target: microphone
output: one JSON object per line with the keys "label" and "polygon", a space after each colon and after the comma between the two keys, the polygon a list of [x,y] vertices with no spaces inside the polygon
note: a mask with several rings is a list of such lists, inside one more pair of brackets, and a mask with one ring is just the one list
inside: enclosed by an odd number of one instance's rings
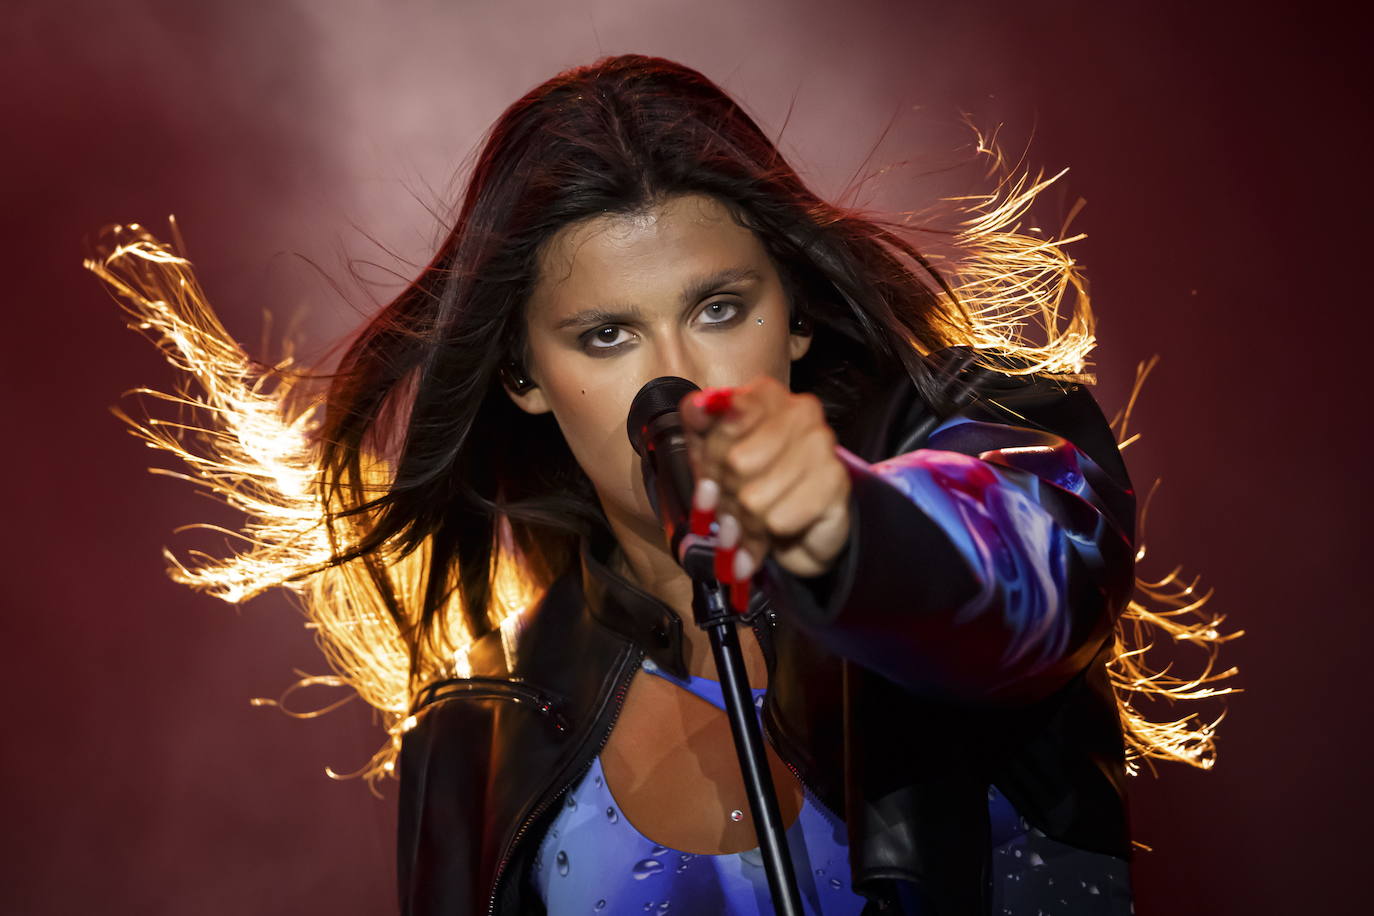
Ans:
{"label": "microphone", "polygon": [[701,389],[693,382],[674,376],[663,376],[647,382],[634,397],[627,418],[627,433],[632,446],[640,457],[645,490],[662,525],[670,551],[688,573],[706,578],[713,578],[713,549],[696,550],[690,549],[705,539],[690,534],[691,504],[695,483],[678,406],[684,396]]}

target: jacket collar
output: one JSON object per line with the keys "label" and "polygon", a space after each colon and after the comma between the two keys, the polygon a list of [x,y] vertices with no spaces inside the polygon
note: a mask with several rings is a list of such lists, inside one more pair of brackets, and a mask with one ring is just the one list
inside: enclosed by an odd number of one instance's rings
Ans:
{"label": "jacket collar", "polygon": [[[596,622],[634,644],[659,666],[680,679],[687,679],[684,643],[684,626],[696,626],[693,619],[684,620],[674,609],[614,571],[612,562],[619,545],[608,531],[599,531],[580,540],[580,569],[583,597],[588,613]],[[759,620],[763,613],[770,624],[775,617],[770,596],[776,573],[771,559],[766,559],[758,575],[750,595],[748,620]],[[773,650],[768,625],[761,628],[754,622],[751,626],[761,642],[765,655],[771,659]]]}
{"label": "jacket collar", "polygon": [[609,530],[597,529],[593,534],[582,537],[580,544],[580,562],[583,593],[588,611],[597,622],[640,647],[655,663],[679,678],[687,678],[683,641],[683,620],[673,609],[612,570],[613,557],[618,546]]}

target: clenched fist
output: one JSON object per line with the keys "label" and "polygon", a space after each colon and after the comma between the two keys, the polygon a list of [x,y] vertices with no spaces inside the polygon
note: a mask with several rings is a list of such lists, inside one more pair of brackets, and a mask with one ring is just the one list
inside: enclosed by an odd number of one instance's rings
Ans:
{"label": "clenched fist", "polygon": [[736,581],[747,581],[769,554],[786,570],[801,577],[814,577],[829,571],[850,535],[850,477],[835,450],[836,436],[825,420],[820,400],[811,394],[795,394],[776,379],[767,375],[740,387],[694,392],[679,404],[697,484],[693,506],[700,511],[715,510],[720,547],[733,552],[732,573]]}

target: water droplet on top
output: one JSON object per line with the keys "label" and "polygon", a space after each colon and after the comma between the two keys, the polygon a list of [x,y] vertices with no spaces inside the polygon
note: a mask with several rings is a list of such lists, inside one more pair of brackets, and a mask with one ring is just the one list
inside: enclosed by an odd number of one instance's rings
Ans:
{"label": "water droplet on top", "polygon": [[1015,857],[1019,858],[1022,857],[1022,850],[1018,848],[1019,849],[1015,849],[1013,853]]}
{"label": "water droplet on top", "polygon": [[814,873],[818,876],[823,876],[825,872],[823,868],[817,868]]}
{"label": "water droplet on top", "polygon": [[576,809],[577,805],[576,799],[573,795],[569,794],[566,800],[566,807],[570,809]]}
{"label": "water droplet on top", "polygon": [[663,901],[658,905],[657,912],[662,913],[667,912],[670,908],[670,901]]}
{"label": "water droplet on top", "polygon": [[1045,863],[1042,857],[1037,852],[1031,851],[1028,857],[1028,863],[1032,866],[1037,866],[1044,865]]}
{"label": "water droplet on top", "polygon": [[651,856],[658,857],[668,851],[666,847],[659,845],[655,845],[651,851]]}
{"label": "water droplet on top", "polygon": [[567,876],[570,869],[569,859],[565,851],[561,850],[557,853],[556,860],[557,869],[560,876]]}
{"label": "water droplet on top", "polygon": [[679,857],[681,861],[685,862],[690,860],[695,857],[694,854],[685,853],[681,853]]}
{"label": "water droplet on top", "polygon": [[832,878],[829,883],[832,888],[836,889],[840,889],[842,885],[838,879]]}
{"label": "water droplet on top", "polygon": [[601,776],[597,775],[594,780],[595,786],[600,787],[603,781]]}
{"label": "water droplet on top", "polygon": [[1087,888],[1089,894],[1093,894],[1095,895],[1100,894],[1099,888],[1095,885],[1088,885]]}
{"label": "water droplet on top", "polygon": [[600,911],[605,909],[606,905],[606,900],[601,899],[597,901],[594,907],[595,910]]}
{"label": "water droplet on top", "polygon": [[662,862],[656,859],[648,858],[640,861],[633,867],[632,874],[635,880],[643,880],[662,871],[664,867]]}
{"label": "water droplet on top", "polygon": [[761,694],[755,698],[755,703],[756,707],[761,709],[764,704],[764,695]]}
{"label": "water droplet on top", "polygon": [[613,807],[608,806],[605,813],[608,820],[612,823],[617,823],[619,819],[618,813],[616,811]]}

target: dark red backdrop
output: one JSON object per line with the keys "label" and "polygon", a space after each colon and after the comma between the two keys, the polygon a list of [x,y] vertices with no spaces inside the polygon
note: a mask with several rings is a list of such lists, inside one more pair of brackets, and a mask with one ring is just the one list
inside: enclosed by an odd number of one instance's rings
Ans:
{"label": "dark red backdrop", "polygon": [[[965,109],[1017,152],[1031,134],[1030,162],[1070,172],[1046,200],[1063,211],[1080,195],[1089,203],[1075,223],[1100,322],[1099,397],[1109,413],[1121,404],[1138,361],[1163,355],[1134,417],[1143,438],[1125,452],[1141,491],[1165,479],[1149,518],[1150,572],[1181,563],[1218,591],[1212,605],[1249,633],[1222,656],[1243,670],[1212,773],[1172,765],[1133,781],[1135,837],[1156,848],[1136,860],[1138,913],[1355,912],[1356,848],[1365,841],[1363,673],[1370,607],[1360,555],[1368,505],[1360,346],[1367,338],[1361,255],[1368,102],[1354,84],[1358,32],[1332,12],[1176,3],[715,3],[185,4],[139,0],[118,4],[28,2],[8,6],[3,36],[6,359],[5,689],[3,910],[16,913],[377,914],[392,911],[394,783],[382,801],[321,771],[359,766],[381,738],[358,704],[310,723],[249,706],[248,697],[277,694],[294,668],[324,669],[295,611],[273,596],[236,610],[167,582],[158,549],[184,543],[171,529],[211,511],[186,485],[144,473],[152,459],[106,410],[124,389],[172,381],[158,354],[129,331],[94,277],[81,268],[82,240],[104,223],[141,221],[160,233],[176,213],[205,287],[235,333],[256,345],[262,309],[304,315],[300,331],[317,349],[353,327],[358,316],[293,251],[342,278],[341,251],[409,270],[360,238],[365,230],[410,261],[424,260],[436,229],[423,204],[453,198],[459,162],[506,103],[558,69],[621,50],[661,54],[700,68],[738,96],[775,133],[797,93],[783,148],[825,194],[844,186],[894,111],[900,118],[873,162],[918,159],[885,180],[874,206],[913,206],[944,185],[915,176],[961,138],[947,126]],[[373,270],[380,298],[396,282]]]}

